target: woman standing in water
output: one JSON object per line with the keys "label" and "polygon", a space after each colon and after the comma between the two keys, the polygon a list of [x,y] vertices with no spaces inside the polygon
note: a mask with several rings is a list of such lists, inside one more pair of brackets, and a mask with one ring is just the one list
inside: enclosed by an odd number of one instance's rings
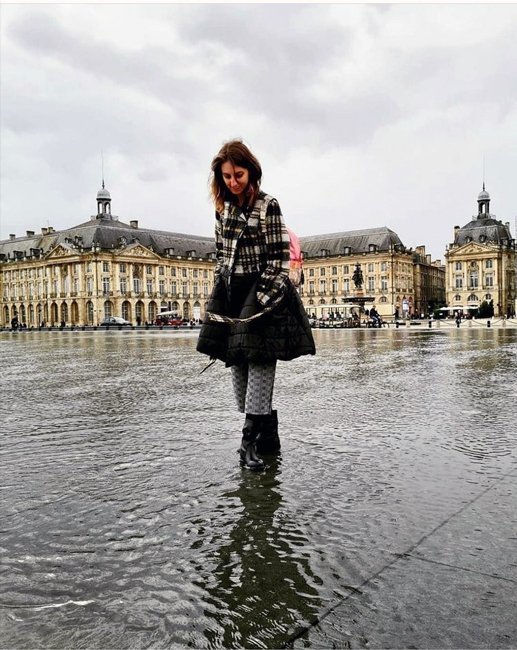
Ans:
{"label": "woman standing in water", "polygon": [[265,464],[259,455],[277,453],[280,448],[277,412],[271,408],[277,360],[290,360],[305,354],[315,354],[315,347],[309,323],[297,291],[289,280],[290,240],[278,202],[260,190],[262,171],[259,161],[241,140],[233,140],[224,144],[211,163],[211,193],[215,208],[215,239],[217,263],[215,270],[214,287],[207,309],[207,314],[199,336],[197,350],[225,363],[231,370],[233,387],[239,411],[245,414],[240,451],[241,463],[249,469],[262,470]]}

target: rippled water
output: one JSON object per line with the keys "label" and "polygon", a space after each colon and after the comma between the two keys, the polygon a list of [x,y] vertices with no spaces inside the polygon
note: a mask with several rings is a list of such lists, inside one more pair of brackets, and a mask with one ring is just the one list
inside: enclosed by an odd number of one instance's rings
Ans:
{"label": "rippled water", "polygon": [[381,568],[389,555],[404,550],[515,463],[515,417],[517,330],[422,332],[401,330],[315,331],[318,356],[279,364],[275,393],[283,447],[281,455],[262,475],[240,469],[236,451],[242,419],[234,408],[228,371],[219,363],[200,376],[207,359],[195,352],[197,332],[30,332],[0,335],[2,458],[0,645],[38,648],[279,647],[327,607]]}

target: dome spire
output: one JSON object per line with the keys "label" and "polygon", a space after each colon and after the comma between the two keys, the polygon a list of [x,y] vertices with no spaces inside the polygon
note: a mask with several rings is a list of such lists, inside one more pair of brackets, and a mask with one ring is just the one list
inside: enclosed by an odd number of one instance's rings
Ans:
{"label": "dome spire", "polygon": [[105,189],[104,171],[104,167],[103,152],[101,151],[102,179],[102,188],[98,191],[97,196],[97,218],[111,218],[111,197],[109,191]]}
{"label": "dome spire", "polygon": [[477,199],[478,203],[478,212],[477,219],[490,218],[489,208],[490,202],[490,197],[489,193],[485,190],[485,183],[483,180],[482,190],[479,194]]}

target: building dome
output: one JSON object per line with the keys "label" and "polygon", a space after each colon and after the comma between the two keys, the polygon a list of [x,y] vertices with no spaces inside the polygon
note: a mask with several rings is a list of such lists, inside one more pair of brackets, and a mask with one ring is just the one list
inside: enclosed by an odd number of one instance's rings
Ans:
{"label": "building dome", "polygon": [[478,201],[485,201],[490,199],[490,196],[488,192],[484,189],[479,193],[478,197]]}
{"label": "building dome", "polygon": [[106,199],[110,200],[111,198],[109,191],[107,190],[104,187],[100,189],[97,194],[97,199]]}

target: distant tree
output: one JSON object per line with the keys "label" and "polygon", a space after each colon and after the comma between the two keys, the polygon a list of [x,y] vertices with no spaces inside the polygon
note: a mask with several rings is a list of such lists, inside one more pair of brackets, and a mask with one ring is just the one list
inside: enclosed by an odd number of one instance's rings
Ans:
{"label": "distant tree", "polygon": [[493,317],[494,314],[493,301],[492,299],[489,304],[486,300],[481,303],[481,304],[478,310],[478,317],[483,318],[488,318]]}

